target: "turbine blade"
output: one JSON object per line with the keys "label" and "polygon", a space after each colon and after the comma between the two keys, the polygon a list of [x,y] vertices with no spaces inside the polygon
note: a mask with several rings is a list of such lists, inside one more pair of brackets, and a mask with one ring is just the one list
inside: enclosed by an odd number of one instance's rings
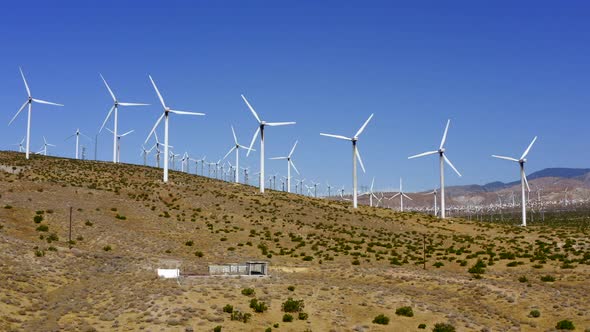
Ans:
{"label": "turbine blade", "polygon": [[167,108],[165,104],[164,100],[157,87],[154,81],[151,76],[152,75],[148,75],[151,82],[160,100],[162,105],[164,108],[165,109]]}
{"label": "turbine blade", "polygon": [[155,131],[157,127],[163,118],[165,114],[166,113],[162,113],[162,114],[158,119],[147,137],[144,143],[145,145],[149,139],[153,133],[154,134],[156,135],[156,142],[157,140],[157,134],[155,134]]}
{"label": "turbine blade", "polygon": [[241,96],[244,101],[256,119],[260,124],[261,122],[261,121],[258,115],[251,105],[250,104],[243,94]]}
{"label": "turbine blade", "polygon": [[24,74],[21,67],[19,67],[19,70],[21,74],[23,81],[25,85],[26,90],[29,98],[30,96],[31,98],[31,93],[27,82],[25,78]]}
{"label": "turbine blade", "polygon": [[248,149],[248,151],[246,155],[248,157],[250,153],[252,150],[253,145],[260,131],[260,127],[258,127],[254,134],[253,139],[252,137],[251,143]]}
{"label": "turbine blade", "polygon": [[111,129],[107,128],[106,127],[107,132],[108,130],[109,132],[114,134],[114,133]]}
{"label": "turbine blade", "polygon": [[408,157],[408,159],[412,159],[421,157],[434,154],[438,153],[440,151],[428,151],[430,152],[426,152],[415,155]]}
{"label": "turbine blade", "polygon": [[277,126],[292,125],[297,123],[295,122],[270,122],[265,124],[265,125],[272,126]]}
{"label": "turbine blade", "polygon": [[106,81],[102,75],[103,74],[99,74],[103,81],[110,94],[112,97],[113,101],[117,102],[116,101],[116,98],[113,92]]}
{"label": "turbine blade", "polygon": [[29,102],[28,100],[27,100],[16,113],[11,120],[8,125],[9,125],[15,120],[18,115],[25,107]]}
{"label": "turbine blade", "polygon": [[[238,145],[240,148],[249,149],[247,146],[239,145]],[[256,151],[256,149],[251,149],[252,151]]]}
{"label": "turbine blade", "polygon": [[75,136],[76,136],[76,134],[72,134],[74,135],[69,136],[63,140],[65,141]]}
{"label": "turbine blade", "polygon": [[203,116],[206,114],[202,113],[199,113],[183,111],[173,110],[169,110],[169,112],[182,115],[194,115]]}
{"label": "turbine blade", "polygon": [[363,173],[366,173],[364,165],[362,161],[362,159],[360,155],[360,153],[358,149],[358,146],[355,151],[356,151],[356,155],[357,157],[362,170],[363,170]]}
{"label": "turbine blade", "polygon": [[442,149],[446,140],[447,135],[449,126],[450,124],[450,118],[447,122],[443,136],[441,142],[439,149]]}
{"label": "turbine blade", "polygon": [[127,132],[119,136],[119,137],[123,137],[135,131],[133,130],[131,130]]}
{"label": "turbine blade", "polygon": [[43,100],[32,98],[32,101],[43,104],[53,105],[58,106],[63,106],[65,105],[56,103]]}
{"label": "turbine blade", "polygon": [[535,136],[531,142],[528,147],[523,154],[520,159],[524,159],[528,154],[531,148],[535,142],[537,138],[537,136]]}
{"label": "turbine blade", "polygon": [[148,106],[151,104],[139,103],[132,103],[122,102],[117,103],[122,106]]}
{"label": "turbine blade", "polygon": [[224,161],[227,157],[228,156],[229,156],[232,151],[236,149],[235,145],[234,147],[231,148],[223,158]]}
{"label": "turbine blade", "polygon": [[288,159],[288,157],[273,157],[268,159],[272,160],[281,160]]}
{"label": "turbine blade", "polygon": [[291,165],[297,174],[300,175],[300,174],[292,160],[289,161]]}
{"label": "turbine blade", "polygon": [[234,127],[233,129],[233,125],[231,125],[231,128],[234,139],[236,145],[239,145],[235,132]]}
{"label": "turbine blade", "polygon": [[364,130],[374,115],[375,114],[371,114],[369,117],[362,126],[357,132],[354,136],[354,137],[358,137]]}
{"label": "turbine blade", "polygon": [[510,161],[519,162],[519,160],[511,157],[508,157],[496,155],[492,155],[492,157],[502,159],[508,160]]}
{"label": "turbine blade", "polygon": [[411,199],[409,200],[413,200],[413,199],[404,193],[401,194],[406,198]]}
{"label": "turbine blade", "polygon": [[353,139],[351,138],[350,138],[340,135],[336,135],[330,134],[320,133],[321,136],[331,137],[345,140],[349,140],[349,141]]}
{"label": "turbine blade", "polygon": [[99,132],[100,133],[104,127],[110,116],[115,107],[114,105],[113,105],[107,115],[104,121],[103,122],[102,126],[100,127]]}
{"label": "turbine blade", "polygon": [[529,192],[531,191],[529,185],[526,175],[526,172],[525,174],[523,170],[523,177],[525,184],[527,188],[528,193]]}
{"label": "turbine blade", "polygon": [[443,154],[443,157],[445,161],[458,175],[460,177],[462,176],[451,162],[446,156],[447,155]]}
{"label": "turbine blade", "polygon": [[288,157],[291,157],[294,152],[295,149],[298,143],[298,139],[294,144],[294,147],[293,145],[292,149],[289,154]]}

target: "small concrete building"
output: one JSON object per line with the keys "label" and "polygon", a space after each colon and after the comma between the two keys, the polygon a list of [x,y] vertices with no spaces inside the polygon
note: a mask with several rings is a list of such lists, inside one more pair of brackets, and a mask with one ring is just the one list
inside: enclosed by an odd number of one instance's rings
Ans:
{"label": "small concrete building", "polygon": [[220,275],[243,276],[264,276],[268,275],[268,261],[248,261],[244,263],[232,263],[216,265],[209,265],[209,275]]}

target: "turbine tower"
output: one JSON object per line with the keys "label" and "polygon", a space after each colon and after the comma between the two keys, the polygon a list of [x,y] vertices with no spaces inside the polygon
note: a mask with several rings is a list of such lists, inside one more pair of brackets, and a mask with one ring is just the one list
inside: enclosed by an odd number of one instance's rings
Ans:
{"label": "turbine tower", "polygon": [[462,176],[447,157],[446,158],[444,144],[445,144],[449,126],[450,124],[450,119],[448,119],[446,127],[438,150],[426,152],[417,155],[411,156],[407,159],[411,159],[425,156],[435,154],[439,154],[440,175],[441,201],[441,218],[444,219],[445,217],[445,210],[444,173],[444,162],[446,162],[456,173],[460,177]]}
{"label": "turbine tower", "polygon": [[43,148],[37,153],[40,154],[42,153],[45,156],[47,156],[47,147],[49,146],[53,147],[57,147],[56,146],[47,142],[45,136],[43,136],[44,143]]}
{"label": "turbine tower", "polygon": [[[231,148],[230,149],[224,157],[223,160],[224,160],[228,157],[231,152],[235,150],[236,164],[235,166],[237,171],[239,164],[239,149],[242,148],[247,149],[249,148],[239,144],[236,136],[235,131],[232,124],[231,128],[234,140],[235,145]],[[239,172],[235,171],[235,183],[239,183]]]}
{"label": "turbine tower", "polygon": [[164,167],[163,182],[168,182],[168,167],[169,143],[168,141],[169,113],[172,113],[182,115],[189,115],[204,116],[204,113],[199,113],[173,110],[165,104],[164,100],[151,76],[149,74],[149,78],[156,92],[163,107],[163,112],[156,122],[154,126],[146,139],[145,144],[151,136],[155,131],[160,122],[165,118],[164,129]]}
{"label": "turbine tower", "polygon": [[358,208],[357,199],[357,157],[364,174],[365,169],[359,152],[357,146],[358,137],[364,130],[372,118],[374,114],[371,114],[362,126],[352,138],[347,137],[340,135],[336,135],[330,134],[320,133],[320,135],[330,137],[351,141],[352,143],[352,149],[353,171],[353,208]]}
{"label": "turbine tower", "polygon": [[292,125],[297,123],[295,122],[267,122],[260,119],[258,115],[254,109],[250,104],[243,94],[241,96],[244,101],[254,116],[257,121],[259,125],[255,132],[248,150],[247,155],[248,156],[252,150],[252,147],[259,133],[260,133],[260,180],[260,192],[263,193],[265,188],[264,177],[264,132],[265,126],[277,126]]}
{"label": "turbine tower", "polygon": [[115,95],[102,75],[103,74],[99,74],[112,98],[114,103],[107,115],[100,129],[99,128],[99,133],[101,132],[109,118],[114,110],[114,126],[112,131],[113,135],[113,163],[117,163],[118,159],[117,155],[118,155],[117,147],[118,143],[118,106],[147,106],[150,104],[138,103],[119,102],[115,96]]}
{"label": "turbine tower", "polygon": [[[133,130],[131,130],[121,135],[117,135],[117,138],[116,153],[117,151],[115,163],[119,163],[120,161],[120,139],[125,136],[135,131]],[[106,128],[109,132],[114,133],[114,131],[113,131],[108,128]]]}
{"label": "turbine tower", "polygon": [[64,105],[38,99],[32,97],[31,92],[28,85],[22,70],[19,66],[19,68],[27,93],[27,99],[11,120],[8,125],[10,125],[16,118],[21,111],[28,105],[27,131],[26,138],[26,150],[25,148],[26,155],[26,159],[29,159],[30,149],[30,138],[31,120],[32,104],[33,102],[37,103],[44,104],[59,106],[64,106]]}
{"label": "turbine tower", "polygon": [[414,200],[408,196],[403,192],[402,179],[400,176],[400,188],[398,193],[388,199],[390,200],[398,196],[400,197],[400,211],[403,212],[404,210],[403,199],[404,197],[409,199],[412,200]]}
{"label": "turbine tower", "polygon": [[521,191],[522,197],[521,201],[522,215],[522,226],[526,226],[526,204],[525,187],[530,193],[530,188],[525,174],[524,165],[527,161],[526,157],[537,138],[537,136],[535,136],[527,148],[519,159],[508,157],[496,155],[491,155],[493,157],[510,161],[516,162],[520,165],[521,187]]}
{"label": "turbine tower", "polygon": [[75,159],[79,159],[79,136],[81,135],[91,140],[92,140],[91,138],[86,135],[82,133],[81,133],[79,129],[77,129],[75,134],[72,135],[66,138],[65,140],[67,140],[75,136],[76,138],[76,144],[75,155]]}
{"label": "turbine tower", "polygon": [[295,170],[298,175],[300,174],[294,164],[291,158],[297,145],[298,141],[296,141],[289,154],[285,157],[274,157],[269,159],[274,160],[287,160],[287,163],[288,169],[286,181],[287,181],[287,192],[291,193],[291,166]]}

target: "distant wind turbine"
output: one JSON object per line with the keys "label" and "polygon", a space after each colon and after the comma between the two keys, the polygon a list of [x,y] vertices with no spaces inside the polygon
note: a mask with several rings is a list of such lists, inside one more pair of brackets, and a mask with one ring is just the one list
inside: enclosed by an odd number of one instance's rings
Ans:
{"label": "distant wind turbine", "polygon": [[113,133],[113,163],[118,163],[118,141],[121,136],[118,136],[118,106],[147,106],[150,104],[138,103],[119,102],[115,95],[102,75],[103,74],[99,74],[112,98],[114,103],[107,115],[102,125],[99,130],[99,134],[105,126],[114,109],[114,121],[112,133]]}
{"label": "distant wind turbine", "polygon": [[407,159],[411,159],[425,156],[435,154],[439,154],[440,174],[440,178],[441,186],[440,184],[441,192],[441,218],[444,219],[445,217],[445,210],[444,173],[444,162],[446,162],[456,173],[460,177],[462,176],[447,157],[446,158],[444,144],[445,144],[449,126],[450,124],[450,120],[448,120],[440,145],[438,150],[426,152],[417,155],[411,156]]}
{"label": "distant wind turbine", "polygon": [[45,137],[46,136],[43,136],[44,144],[42,148],[38,153],[39,154],[44,154],[42,155],[47,156],[47,148],[48,146],[55,147],[55,145],[48,143]]}
{"label": "distant wind turbine", "polygon": [[538,136],[535,136],[527,148],[519,159],[508,157],[496,155],[491,155],[493,157],[510,161],[516,162],[520,165],[521,186],[522,200],[521,198],[522,216],[522,226],[526,226],[526,204],[525,187],[530,193],[530,188],[525,174],[524,165],[527,161],[526,157],[536,140]]}
{"label": "distant wind turbine", "polygon": [[247,157],[252,150],[252,147],[259,133],[260,133],[260,180],[260,192],[264,193],[265,186],[264,179],[264,144],[264,132],[265,126],[277,126],[292,125],[297,123],[295,122],[267,122],[260,119],[260,118],[254,109],[250,104],[243,94],[241,96],[244,101],[256,119],[259,125],[253,136],[247,155]]}
{"label": "distant wind turbine", "polygon": [[163,107],[163,112],[156,122],[154,126],[146,139],[145,144],[151,136],[155,131],[160,122],[165,118],[164,139],[164,167],[163,182],[168,182],[168,158],[169,140],[168,142],[169,113],[172,113],[182,115],[189,115],[204,116],[204,113],[199,113],[173,110],[165,104],[164,100],[151,76],[148,76],[154,88]]}
{"label": "distant wind turbine", "polygon": [[[119,163],[120,161],[120,139],[125,136],[135,131],[133,130],[131,130],[121,135],[117,135],[117,141],[116,150],[117,154],[116,155],[115,163]],[[106,128],[109,132],[114,133],[114,131],[113,131],[108,128]]]}
{"label": "distant wind turbine", "polygon": [[76,138],[75,157],[75,159],[79,159],[79,136],[81,135],[86,138],[90,140],[92,140],[91,138],[86,135],[82,133],[81,133],[79,129],[77,129],[75,133],[72,135],[66,138],[65,140],[67,140],[75,136]]}
{"label": "distant wind turbine", "polygon": [[[242,148],[247,149],[249,148],[239,144],[236,136],[235,131],[232,124],[231,128],[234,140],[235,145],[231,148],[223,158],[224,161],[227,158],[231,152],[235,150],[236,163],[235,166],[237,170],[239,166],[239,149]],[[239,172],[235,171],[235,183],[239,183]]]}
{"label": "distant wind turbine", "polygon": [[64,106],[64,105],[51,102],[43,100],[33,98],[30,90],[22,70],[19,66],[19,68],[27,93],[27,99],[11,120],[8,125],[12,123],[23,109],[28,105],[27,131],[26,138],[26,150],[25,148],[26,155],[26,159],[29,159],[30,149],[30,138],[31,120],[32,104],[33,102],[42,104],[46,104],[58,106]]}
{"label": "distant wind turbine", "polygon": [[400,188],[398,193],[389,198],[389,200],[399,196],[400,198],[400,211],[403,212],[404,210],[403,199],[404,197],[409,199],[412,200],[414,200],[411,198],[403,192],[402,179],[400,176]]}
{"label": "distant wind turbine", "polygon": [[287,184],[287,192],[291,193],[291,166],[295,170],[298,175],[300,174],[294,164],[291,158],[297,145],[298,141],[296,141],[293,146],[288,156],[282,157],[274,157],[269,159],[274,160],[287,160],[288,171],[286,180]]}
{"label": "distant wind turbine", "polygon": [[365,173],[365,169],[359,152],[357,146],[357,142],[360,135],[364,130],[372,118],[374,114],[371,114],[362,126],[352,138],[347,137],[340,135],[336,135],[330,134],[320,133],[320,135],[330,137],[351,141],[352,142],[353,166],[353,208],[358,208],[357,199],[357,158],[362,169]]}

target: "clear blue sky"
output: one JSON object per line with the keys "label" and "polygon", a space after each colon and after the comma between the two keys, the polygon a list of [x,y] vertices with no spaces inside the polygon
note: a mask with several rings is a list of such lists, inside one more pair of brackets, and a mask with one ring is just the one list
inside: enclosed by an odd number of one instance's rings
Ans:
{"label": "clear blue sky", "polygon": [[[122,162],[141,163],[140,146],[162,109],[148,79],[148,73],[154,77],[168,104],[176,109],[207,113],[206,117],[171,116],[171,141],[177,152],[219,160],[232,145],[230,124],[234,124],[241,143],[247,146],[257,125],[239,96],[244,92],[263,119],[270,121],[298,121],[296,126],[267,129],[267,157],[286,155],[297,138],[300,142],[293,158],[303,177],[351,188],[351,143],[318,136],[320,131],[351,136],[372,112],[375,116],[358,143],[368,172],[359,179],[366,185],[374,175],[379,188],[395,187],[403,175],[406,190],[415,191],[438,186],[437,157],[407,160],[407,156],[437,148],[447,117],[452,119],[447,146],[448,156],[464,175],[461,179],[447,171],[447,185],[516,180],[519,174],[516,165],[489,157],[493,153],[518,157],[536,134],[540,137],[529,156],[528,173],[548,167],[589,167],[590,79],[590,3],[583,1],[420,1],[416,2],[268,1],[4,1],[0,6],[0,56],[1,150],[23,138],[26,126],[25,112],[8,128],[7,124],[27,96],[17,68],[22,65],[35,97],[66,104],[63,108],[34,104],[32,127],[32,148],[36,150],[42,145],[42,134],[59,147],[50,150],[53,155],[73,156],[74,142],[63,140],[78,128],[94,137],[112,102],[98,75],[102,72],[121,101],[151,103],[149,107],[121,109],[119,130],[137,130],[122,141]],[[107,131],[99,137],[99,159],[111,159],[112,137]],[[285,161],[267,161],[267,173],[286,173]],[[258,152],[241,162],[258,169]]]}

